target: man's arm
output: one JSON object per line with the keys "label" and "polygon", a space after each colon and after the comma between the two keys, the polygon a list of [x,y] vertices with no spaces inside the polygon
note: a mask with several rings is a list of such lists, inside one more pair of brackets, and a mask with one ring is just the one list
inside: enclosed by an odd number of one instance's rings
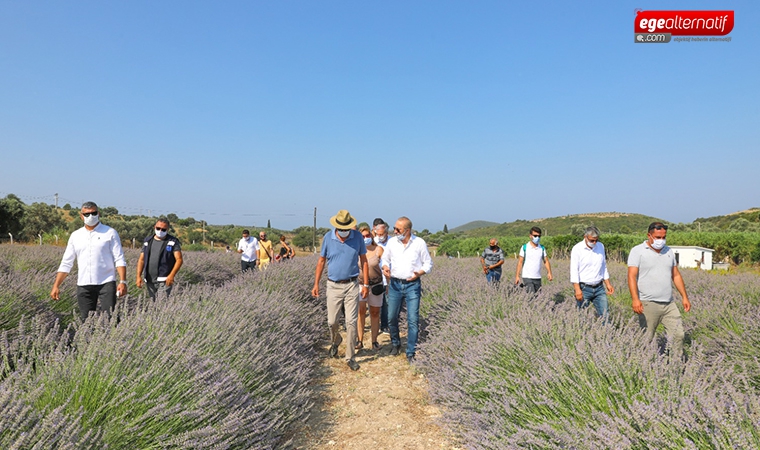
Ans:
{"label": "man's arm", "polygon": [[687,295],[684,282],[679,270],[674,264],[672,272],[672,278],[676,288],[682,297],[682,302],[685,312],[689,312],[691,308],[691,305]]}
{"label": "man's arm", "polygon": [[516,271],[514,284],[517,285],[520,283],[520,275],[524,260],[524,256],[519,256]]}
{"label": "man's arm", "polygon": [[141,252],[139,257],[138,259],[136,271],[136,285],[139,289],[143,287],[143,277],[142,277],[144,261],[144,252]]}
{"label": "man's arm", "polygon": [[547,277],[548,281],[552,281],[553,279],[553,277],[550,263],[548,259],[548,257],[544,257],[544,264],[546,268],[547,272]]}
{"label": "man's arm", "polygon": [[316,268],[315,276],[315,280],[312,291],[312,297],[319,297],[319,284],[321,277],[322,273],[323,273],[326,261],[326,257],[320,256]]}
{"label": "man's arm", "polygon": [[177,273],[181,267],[183,263],[182,251],[176,251],[172,253],[174,254],[175,262],[173,269],[167,277],[165,281],[166,286],[170,286],[174,284],[174,279]]}
{"label": "man's arm", "polygon": [[643,314],[643,305],[639,298],[639,294],[637,281],[639,270],[639,268],[635,266],[629,266],[627,276],[629,289],[632,299],[632,308],[635,313],[639,314]]}
{"label": "man's arm", "polygon": [[571,250],[570,265],[570,281],[573,287],[574,291],[574,296],[577,301],[581,302],[583,298],[582,290],[580,286],[579,265],[579,261],[580,257],[577,252],[575,247]]}
{"label": "man's arm", "polygon": [[127,278],[126,267],[125,265],[121,266],[115,267],[120,280],[118,283],[116,291],[117,291],[117,297],[121,297],[127,294],[127,284],[120,281],[126,281]]}
{"label": "man's arm", "polygon": [[484,257],[481,256],[480,260],[481,262],[483,272],[486,273],[488,272],[488,267],[485,261]]}
{"label": "man's arm", "polygon": [[361,269],[360,274],[362,281],[363,279],[362,285],[360,291],[361,298],[366,298],[368,294],[369,277],[368,262],[367,257],[366,259],[366,254],[362,254],[359,258],[360,266]]}

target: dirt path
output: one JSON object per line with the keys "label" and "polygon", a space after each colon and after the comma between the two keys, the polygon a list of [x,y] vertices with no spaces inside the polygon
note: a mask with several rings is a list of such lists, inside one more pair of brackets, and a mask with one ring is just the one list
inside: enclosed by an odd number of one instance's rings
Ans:
{"label": "dirt path", "polygon": [[390,356],[390,337],[386,334],[379,336],[380,350],[372,350],[370,334],[367,329],[364,340],[365,348],[359,351],[356,360],[362,367],[356,373],[349,369],[344,358],[346,345],[340,345],[339,358],[327,358],[327,345],[321,355],[320,396],[310,419],[295,433],[293,445],[297,449],[346,449],[353,448],[378,449],[458,449],[454,442],[435,422],[440,416],[440,410],[429,402],[426,378],[408,364],[403,352],[398,356]]}

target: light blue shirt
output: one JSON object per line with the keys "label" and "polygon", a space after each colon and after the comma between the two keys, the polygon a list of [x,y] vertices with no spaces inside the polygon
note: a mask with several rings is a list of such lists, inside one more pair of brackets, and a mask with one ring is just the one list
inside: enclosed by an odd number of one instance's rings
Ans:
{"label": "light blue shirt", "polygon": [[363,236],[355,230],[351,230],[349,236],[345,241],[341,242],[334,230],[326,234],[323,240],[320,255],[326,259],[328,279],[334,281],[339,281],[359,276],[360,271],[359,262],[359,257],[366,254],[366,247],[363,240]]}

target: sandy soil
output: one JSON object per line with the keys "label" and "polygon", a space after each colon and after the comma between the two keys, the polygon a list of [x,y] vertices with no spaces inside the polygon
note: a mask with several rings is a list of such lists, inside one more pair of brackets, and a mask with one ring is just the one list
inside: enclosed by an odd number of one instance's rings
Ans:
{"label": "sandy soil", "polygon": [[378,341],[382,348],[376,351],[371,349],[371,337],[367,328],[364,339],[364,349],[360,350],[355,359],[362,367],[356,372],[349,370],[345,360],[345,344],[340,345],[339,358],[328,358],[326,345],[320,356],[321,362],[318,385],[320,396],[310,418],[293,436],[293,449],[309,449],[458,449],[458,445],[435,422],[440,416],[440,412],[428,399],[426,378],[407,362],[403,349],[399,356],[390,356],[390,337],[386,334],[380,334]]}

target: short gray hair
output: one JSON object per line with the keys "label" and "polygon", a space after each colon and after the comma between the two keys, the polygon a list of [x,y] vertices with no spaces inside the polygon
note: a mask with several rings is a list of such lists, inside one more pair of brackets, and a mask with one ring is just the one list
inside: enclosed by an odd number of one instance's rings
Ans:
{"label": "short gray hair", "polygon": [[86,201],[88,202],[84,202],[81,207],[81,210],[88,209],[99,209],[96,203],[91,201]]}
{"label": "short gray hair", "polygon": [[594,238],[598,238],[600,234],[600,233],[599,229],[595,226],[590,226],[585,229],[584,236],[586,236]]}

